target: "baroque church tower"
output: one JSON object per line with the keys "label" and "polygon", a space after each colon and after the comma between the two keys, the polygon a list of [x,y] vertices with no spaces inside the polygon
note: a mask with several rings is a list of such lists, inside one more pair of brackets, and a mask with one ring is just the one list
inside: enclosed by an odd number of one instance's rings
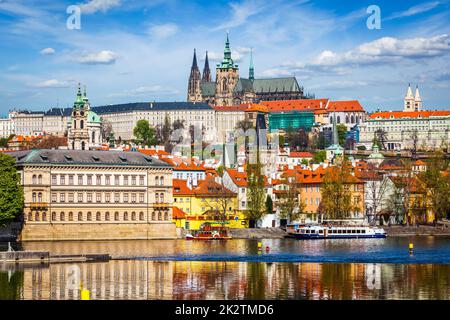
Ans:
{"label": "baroque church tower", "polygon": [[76,100],[73,107],[72,113],[72,117],[69,125],[68,136],[68,148],[75,150],[87,150],[89,143],[89,135],[87,123],[88,121],[88,114],[90,109],[90,105],[88,100],[86,96],[86,90],[83,97],[81,92],[80,83],[78,89]]}
{"label": "baroque church tower", "polygon": [[225,45],[223,62],[217,64],[216,71],[216,82],[215,101],[215,105],[220,106],[230,106],[234,104],[234,89],[239,79],[239,72],[238,65],[234,63],[231,56],[231,52],[228,33]]}
{"label": "baroque church tower", "polygon": [[197,63],[196,52],[195,48],[194,51],[193,62],[191,68],[191,69],[188,86],[188,94],[187,101],[192,102],[199,102],[203,101],[202,97],[200,83],[201,85],[201,76]]}

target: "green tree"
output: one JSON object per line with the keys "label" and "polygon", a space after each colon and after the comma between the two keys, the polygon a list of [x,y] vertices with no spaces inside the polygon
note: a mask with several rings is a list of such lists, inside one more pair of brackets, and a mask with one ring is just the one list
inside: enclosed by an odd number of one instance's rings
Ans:
{"label": "green tree", "polygon": [[344,146],[345,144],[347,131],[347,127],[343,124],[338,124],[337,127],[339,143],[340,146]]}
{"label": "green tree", "polygon": [[311,162],[317,164],[324,162],[326,158],[326,151],[324,150],[320,150],[315,153],[313,158]]}
{"label": "green tree", "polygon": [[294,177],[289,177],[285,176],[282,183],[285,188],[279,194],[279,198],[278,205],[280,209],[280,217],[289,221],[295,221],[299,219],[304,212],[306,205],[301,199],[298,186],[296,181]]}
{"label": "green tree", "polygon": [[247,178],[248,182],[247,203],[247,208],[246,212],[252,226],[254,226],[258,220],[262,218],[266,211],[265,202],[266,198],[264,177],[262,173],[262,166],[260,162],[258,157],[256,164],[247,164]]}
{"label": "green tree", "polygon": [[355,178],[351,175],[350,170],[347,165],[343,164],[329,168],[324,177],[321,190],[321,196],[322,200],[320,206],[321,213],[325,215],[327,219],[344,219],[350,217],[352,213],[360,210],[359,204],[352,201],[352,194],[351,189]]}
{"label": "green tree", "polygon": [[267,214],[272,214],[273,212],[273,203],[272,198],[268,195],[267,195],[265,204],[266,208],[266,209]]}
{"label": "green tree", "polygon": [[12,221],[21,214],[23,210],[24,200],[23,190],[20,182],[19,175],[16,170],[14,158],[6,154],[0,153],[0,227]]}
{"label": "green tree", "polygon": [[136,142],[143,145],[148,146],[156,145],[157,141],[156,140],[156,133],[154,128],[150,126],[148,121],[144,119],[140,119],[137,123],[134,129],[133,128],[133,133],[136,138]]}
{"label": "green tree", "polygon": [[434,223],[438,220],[446,217],[450,207],[450,181],[449,177],[444,175],[443,171],[447,169],[448,163],[443,152],[436,152],[431,160],[428,164],[425,172],[419,175],[419,180],[421,181],[422,189],[428,200],[426,205],[430,208],[434,215]]}
{"label": "green tree", "polygon": [[0,138],[0,148],[7,148],[8,146],[8,138]]}

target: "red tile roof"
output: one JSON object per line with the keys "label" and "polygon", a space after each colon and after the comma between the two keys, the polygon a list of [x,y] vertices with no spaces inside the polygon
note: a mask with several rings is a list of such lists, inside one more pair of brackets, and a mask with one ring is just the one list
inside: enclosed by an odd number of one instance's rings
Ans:
{"label": "red tile roof", "polygon": [[174,206],[172,212],[173,212],[172,215],[173,219],[185,219],[186,217],[186,213],[179,208]]}
{"label": "red tile roof", "polygon": [[289,100],[267,101],[261,101],[260,104],[267,106],[269,112],[290,111],[312,111],[325,110],[329,99],[301,99],[299,100]]}
{"label": "red tile roof", "polygon": [[438,111],[423,111],[405,112],[399,111],[377,112],[370,115],[370,118],[373,119],[381,118],[382,119],[388,119],[395,118],[393,119],[406,118],[417,118],[421,117],[422,118],[450,116],[450,111],[442,110]]}
{"label": "red tile roof", "polygon": [[350,100],[348,101],[330,101],[327,109],[328,109],[329,112],[337,111],[335,112],[353,112],[357,111],[360,112],[364,112],[364,110],[359,101],[355,100]]}
{"label": "red tile roof", "polygon": [[291,151],[289,157],[294,158],[312,158],[315,156],[309,152],[301,152]]}
{"label": "red tile roof", "polygon": [[163,150],[147,149],[138,149],[138,151],[144,154],[152,156],[159,156],[164,155],[166,156],[171,154]]}

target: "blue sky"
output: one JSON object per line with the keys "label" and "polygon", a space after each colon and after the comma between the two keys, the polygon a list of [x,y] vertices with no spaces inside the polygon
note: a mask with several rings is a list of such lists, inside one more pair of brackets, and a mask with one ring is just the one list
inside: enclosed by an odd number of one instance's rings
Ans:
{"label": "blue sky", "polygon": [[[450,0],[424,1],[379,1],[371,0],[277,1],[243,0],[231,1],[121,0],[0,0],[0,114],[5,115],[11,107],[44,110],[55,106],[70,107],[74,99],[76,83],[86,84],[92,105],[98,105],[142,101],[185,101],[193,48],[197,49],[201,68],[205,51],[209,51],[213,67],[222,54],[226,32],[229,31],[233,55],[240,67],[240,75],[247,77],[250,47],[254,50],[255,73],[257,78],[295,75],[306,92],[315,93],[318,98],[326,97],[334,100],[358,99],[369,112],[378,108],[390,110],[401,109],[408,82],[419,85],[425,107],[450,109]],[[69,5],[81,5],[81,30],[69,30],[66,26],[67,15],[66,10]],[[365,11],[371,5],[378,5],[381,10],[381,29],[369,30],[365,24],[370,14]]]}

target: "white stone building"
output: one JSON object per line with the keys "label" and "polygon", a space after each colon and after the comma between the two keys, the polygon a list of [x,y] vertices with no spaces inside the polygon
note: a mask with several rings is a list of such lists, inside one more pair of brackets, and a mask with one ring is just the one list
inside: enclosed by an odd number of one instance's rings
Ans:
{"label": "white stone building", "polygon": [[11,118],[0,118],[0,138],[8,138],[10,135],[14,133],[14,129],[13,122]]}
{"label": "white stone building", "polygon": [[24,135],[35,136],[42,135],[43,131],[43,126],[44,112],[40,111],[27,111],[29,110],[18,111],[14,110],[9,113],[9,116],[12,121],[14,129],[16,135]]}
{"label": "white stone building", "polygon": [[239,122],[245,120],[245,110],[249,107],[245,106],[217,106],[214,107],[215,113],[215,119],[217,131],[217,142],[223,143],[231,141],[233,133],[236,131],[236,127]]}

